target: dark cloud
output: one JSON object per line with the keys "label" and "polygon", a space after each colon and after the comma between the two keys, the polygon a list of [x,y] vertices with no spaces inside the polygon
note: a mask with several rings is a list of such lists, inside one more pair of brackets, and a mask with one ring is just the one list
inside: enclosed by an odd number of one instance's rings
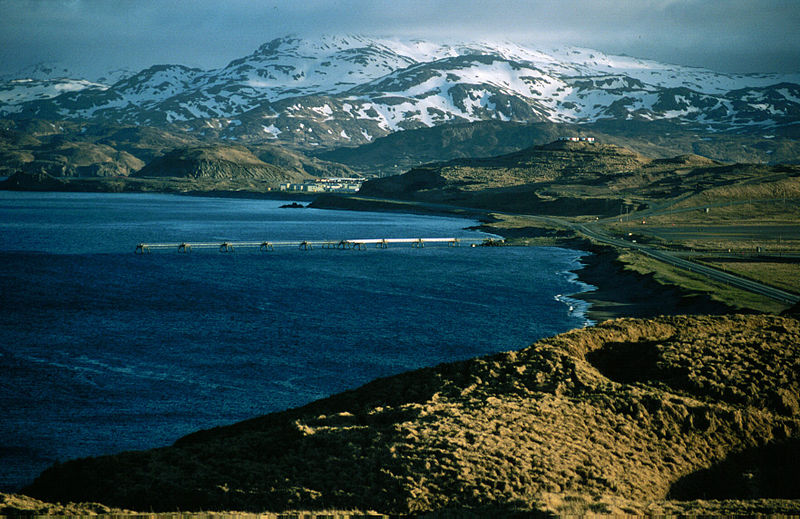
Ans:
{"label": "dark cloud", "polygon": [[0,73],[9,73],[39,61],[62,61],[68,65],[95,74],[121,66],[137,69],[158,63],[179,63],[213,69],[250,52],[270,39],[292,33],[312,35],[342,33],[469,39],[502,38],[549,46],[563,44],[590,47],[610,53],[618,53],[729,72],[797,72],[800,68],[800,4],[795,0],[562,0],[558,2],[522,0],[225,0],[0,0]]}

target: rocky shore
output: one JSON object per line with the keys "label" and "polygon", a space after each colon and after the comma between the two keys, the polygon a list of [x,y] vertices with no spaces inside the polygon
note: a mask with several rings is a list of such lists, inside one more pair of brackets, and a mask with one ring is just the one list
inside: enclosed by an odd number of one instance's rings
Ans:
{"label": "rocky shore", "polygon": [[705,295],[692,294],[673,286],[666,286],[645,275],[625,270],[612,247],[584,247],[593,253],[582,258],[583,267],[576,272],[581,281],[595,287],[595,289],[570,296],[591,303],[586,315],[591,321],[598,322],[623,317],[654,317],[662,315],[713,315],[734,313],[734,309]]}

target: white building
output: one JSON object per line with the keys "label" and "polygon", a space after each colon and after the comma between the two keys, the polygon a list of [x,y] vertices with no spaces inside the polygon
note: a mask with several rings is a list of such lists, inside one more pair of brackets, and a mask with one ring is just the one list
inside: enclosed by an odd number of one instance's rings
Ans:
{"label": "white building", "polygon": [[279,189],[282,191],[297,191],[310,193],[329,192],[342,192],[355,193],[360,189],[363,179],[359,178],[351,178],[342,177],[338,178],[321,178],[312,180],[308,180],[302,183],[286,183],[280,184]]}
{"label": "white building", "polygon": [[592,143],[596,142],[594,137],[583,137],[571,136],[569,137],[559,137],[558,139],[559,141],[578,142],[587,142]]}

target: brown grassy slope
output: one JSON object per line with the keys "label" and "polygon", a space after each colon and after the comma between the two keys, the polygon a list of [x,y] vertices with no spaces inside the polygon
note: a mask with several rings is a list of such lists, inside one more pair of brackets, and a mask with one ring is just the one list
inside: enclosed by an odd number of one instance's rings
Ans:
{"label": "brown grassy slope", "polygon": [[96,503],[75,503],[63,504],[47,503],[22,495],[0,493],[0,517],[35,517],[53,516],[68,517],[110,515],[120,516],[129,515],[136,512],[115,509]]}
{"label": "brown grassy slope", "polygon": [[[575,180],[594,181],[600,173],[613,174],[635,170],[650,162],[650,160],[624,148],[612,145],[563,142],[557,141],[547,145],[537,146],[503,156],[479,159],[459,159],[444,163],[436,163],[419,167],[404,175],[373,180],[366,183],[360,192],[365,195],[384,195],[402,193],[409,194],[417,190],[444,187],[466,191],[474,191],[553,181],[566,177]],[[422,178],[429,179],[427,184],[419,183]]]}
{"label": "brown grassy slope", "polygon": [[[134,509],[174,510],[221,509],[258,510],[356,508],[401,513],[456,507],[547,508],[547,495],[573,495],[585,500],[622,499],[640,503],[665,498],[680,479],[730,458],[731,453],[773,444],[797,455],[800,443],[800,321],[772,316],[677,317],[647,320],[621,319],[543,340],[524,350],[430,368],[374,381],[366,386],[292,410],[190,435],[169,448],[68,462],[47,470],[25,493],[45,500],[92,501]],[[767,484],[776,481],[796,481],[797,466],[778,463],[733,470],[732,479],[753,473],[738,497],[800,497],[795,489]]]}
{"label": "brown grassy slope", "polygon": [[605,184],[617,177],[630,175],[652,161],[627,149],[612,145],[563,142],[557,142],[546,145],[532,147],[512,154],[482,159],[460,159],[444,163],[431,164],[413,169],[406,174],[367,181],[358,193],[367,196],[406,199],[488,209],[496,209],[543,214],[616,214],[619,210],[618,193],[608,189]]}
{"label": "brown grassy slope", "polygon": [[288,171],[260,160],[245,147],[216,145],[176,149],[152,161],[136,173],[135,177],[171,177],[218,180],[231,179],[261,179],[275,184],[287,181],[301,181],[309,176],[292,171]]}
{"label": "brown grassy slope", "polygon": [[77,142],[66,142],[35,153],[35,160],[25,164],[20,170],[35,173],[44,172],[54,176],[76,177],[113,176],[126,176],[140,169],[145,165],[143,161],[124,151],[116,150],[106,145]]}
{"label": "brown grassy slope", "polygon": [[205,136],[205,132],[189,133],[179,128],[122,127],[90,123],[44,122],[0,120],[0,176],[10,176],[19,171],[34,173],[44,172],[59,177],[125,176],[176,150],[183,150],[184,158],[191,158],[191,153],[206,148],[205,159],[212,161],[226,161],[233,166],[239,164],[251,168],[256,165],[263,171],[279,168],[298,178],[313,176],[355,176],[354,172],[345,166],[306,156],[273,144],[262,143],[241,147],[230,142]]}
{"label": "brown grassy slope", "polygon": [[789,199],[796,194],[795,184],[800,172],[797,166],[771,166],[746,164],[724,165],[701,156],[688,154],[666,159],[651,159],[624,148],[610,144],[558,141],[542,146],[535,146],[512,154],[482,159],[462,159],[422,166],[401,175],[371,180],[363,185],[360,195],[437,202],[478,208],[570,216],[591,215],[611,216],[620,214],[624,205],[628,210],[658,207],[685,199],[682,204],[707,204],[728,203],[733,193],[740,197],[755,196]]}
{"label": "brown grassy slope", "polygon": [[314,176],[327,177],[354,177],[359,175],[347,166],[314,158],[280,146],[262,143],[262,144],[252,144],[248,147],[260,160],[287,170]]}
{"label": "brown grassy slope", "polygon": [[652,121],[618,120],[605,119],[591,124],[573,125],[562,123],[540,122],[528,124],[493,121],[451,124],[396,132],[354,148],[345,147],[317,153],[320,157],[344,163],[360,171],[381,176],[400,173],[431,162],[467,157],[489,157],[513,152],[537,144],[545,144],[563,136],[595,136],[599,141],[629,148],[648,157],[661,158],[692,153],[723,162],[770,163],[797,163],[800,156],[800,142],[797,138],[799,131],[791,126],[776,128],[768,134],[762,130],[749,133],[731,133],[709,132],[665,120]]}

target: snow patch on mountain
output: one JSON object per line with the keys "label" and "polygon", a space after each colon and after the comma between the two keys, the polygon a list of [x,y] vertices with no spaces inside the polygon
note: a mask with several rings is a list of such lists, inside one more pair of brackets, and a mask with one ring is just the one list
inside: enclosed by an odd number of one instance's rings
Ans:
{"label": "snow patch on mountain", "polygon": [[12,113],[21,110],[20,104],[33,100],[41,100],[50,99],[68,92],[77,92],[88,89],[92,89],[100,91],[108,89],[106,85],[81,79],[53,79],[45,80],[39,79],[26,78],[22,79],[13,79],[0,84],[0,109],[6,109]]}

